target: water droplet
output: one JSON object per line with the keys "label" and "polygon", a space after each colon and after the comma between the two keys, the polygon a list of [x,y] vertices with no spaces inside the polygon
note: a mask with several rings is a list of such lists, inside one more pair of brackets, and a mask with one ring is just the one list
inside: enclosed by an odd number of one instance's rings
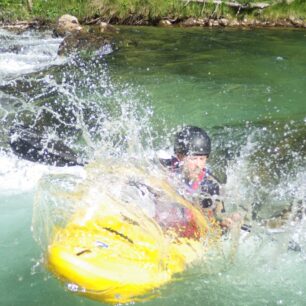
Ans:
{"label": "water droplet", "polygon": [[67,286],[68,290],[72,291],[73,292],[77,292],[79,288],[78,285],[72,283],[68,283]]}
{"label": "water droplet", "polygon": [[96,245],[99,247],[104,248],[108,248],[109,247],[108,244],[105,243],[101,241],[96,241]]}

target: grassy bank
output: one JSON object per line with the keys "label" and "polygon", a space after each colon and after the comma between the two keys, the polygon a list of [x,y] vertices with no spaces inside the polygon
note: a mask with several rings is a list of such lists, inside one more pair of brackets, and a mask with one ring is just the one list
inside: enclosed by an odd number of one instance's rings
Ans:
{"label": "grassy bank", "polygon": [[[243,6],[239,7],[232,7],[229,2],[234,2],[232,1],[223,0],[218,3],[214,0],[138,0],[0,0],[0,21],[4,21],[13,22],[19,20],[38,20],[48,22],[53,22],[60,16],[67,13],[77,16],[79,20],[84,22],[101,17],[102,20],[113,23],[130,24],[155,24],[160,20],[165,18],[176,21],[184,20],[190,17],[199,18],[216,18],[241,19],[246,18],[275,21],[280,19],[293,18],[306,19],[306,0],[237,0]],[[252,8],[252,3],[263,2],[269,4],[269,7],[263,9],[257,8]]]}

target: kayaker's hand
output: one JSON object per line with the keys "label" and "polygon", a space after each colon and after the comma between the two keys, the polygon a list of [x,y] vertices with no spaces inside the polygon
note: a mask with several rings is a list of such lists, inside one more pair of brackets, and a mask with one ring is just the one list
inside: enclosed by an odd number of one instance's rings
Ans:
{"label": "kayaker's hand", "polygon": [[242,218],[240,214],[238,213],[234,213],[229,216],[222,219],[220,222],[221,227],[227,228],[230,229],[236,224],[241,222],[242,220]]}

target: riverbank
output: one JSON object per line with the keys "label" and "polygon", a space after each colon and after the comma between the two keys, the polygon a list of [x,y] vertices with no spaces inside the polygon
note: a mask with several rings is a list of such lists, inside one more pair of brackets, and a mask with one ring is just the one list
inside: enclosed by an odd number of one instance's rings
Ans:
{"label": "riverbank", "polygon": [[79,0],[59,1],[27,0],[11,1],[10,0],[0,4],[0,24],[5,27],[15,27],[20,28],[48,26],[54,24],[61,15],[68,13],[74,15],[79,19],[81,24],[93,24],[101,22],[101,21],[119,25],[149,25],[172,26],[207,26],[212,27],[216,26],[243,27],[293,27],[306,28],[306,2],[303,0],[267,0],[260,2],[253,0],[246,1],[206,0],[154,0],[150,1],[128,0],[89,0],[91,1]]}

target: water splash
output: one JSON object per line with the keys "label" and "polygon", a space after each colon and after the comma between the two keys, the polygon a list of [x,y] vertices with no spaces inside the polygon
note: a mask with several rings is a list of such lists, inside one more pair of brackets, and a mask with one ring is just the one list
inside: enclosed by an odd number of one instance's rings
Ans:
{"label": "water splash", "polygon": [[[3,81],[1,86],[0,109],[2,127],[0,132],[3,156],[9,155],[11,159],[15,160],[8,145],[11,137],[19,137],[15,127],[23,127],[33,130],[46,146],[50,143],[57,141],[61,141],[76,152],[80,160],[86,161],[97,158],[132,156],[142,158],[146,157],[145,148],[151,148],[154,140],[150,119],[153,113],[152,108],[147,102],[146,94],[131,85],[118,81],[112,75],[103,57],[113,51],[107,48],[87,59],[79,55],[75,55],[62,61],[60,65],[54,65],[57,61],[56,52],[51,55],[56,57],[54,62],[46,57],[43,66],[40,61],[30,60],[33,65],[32,73],[20,77],[25,71],[20,68],[17,78]],[[54,45],[53,52],[58,46],[60,40],[51,38],[45,33],[40,35],[24,34],[24,40],[7,32],[3,32],[11,41],[17,39],[21,49],[32,53],[37,42],[45,38],[46,48]],[[38,166],[34,166],[38,178],[42,172]],[[18,63],[18,53],[10,58]],[[36,180],[34,175],[31,186],[35,185]],[[15,172],[21,172],[19,163]],[[6,71],[0,71],[1,75],[6,76]],[[31,167],[31,164],[24,163],[25,167]],[[35,170],[29,170],[31,174]]]}
{"label": "water splash", "polygon": [[[116,300],[123,302],[138,300],[145,294],[174,279],[174,274],[184,271],[190,265],[209,260],[208,252],[214,250],[217,255],[221,230],[216,223],[203,215],[198,209],[177,194],[167,182],[162,173],[157,167],[148,174],[148,169],[140,167],[133,159],[123,164],[113,159],[105,160],[91,164],[86,167],[87,176],[84,180],[76,176],[60,175],[45,176],[40,182],[36,196],[33,217],[33,233],[36,240],[43,248],[52,271],[66,280],[79,285],[74,287],[76,291],[98,300],[112,302]],[[66,260],[68,253],[74,258],[85,262],[75,270],[73,260]],[[66,268],[62,269],[63,264],[77,273],[65,273]],[[97,279],[96,270],[100,271]],[[89,254],[89,262],[85,254]],[[58,247],[63,250],[58,253]],[[97,281],[90,281],[91,277]]]}
{"label": "water splash", "polygon": [[62,39],[57,38],[57,39],[51,37],[51,33],[46,32],[28,31],[18,34],[1,29],[0,32],[0,39],[2,42],[0,49],[0,85],[4,85],[7,81],[23,74],[41,70],[52,65],[58,65],[64,62],[66,60],[57,56],[57,50]]}
{"label": "water splash", "polygon": [[[196,298],[203,303],[203,295],[207,296],[206,302],[214,305],[220,304],[220,295],[237,302],[244,301],[244,305],[253,305],[282,302],[286,303],[285,293],[301,302],[305,287],[298,270],[304,271],[305,255],[305,216],[299,213],[305,206],[305,122],[276,121],[268,122],[246,122],[245,125],[211,130],[215,148],[211,164],[227,181],[225,187],[226,209],[229,211],[238,209],[246,214],[252,226],[252,232],[241,240],[237,255],[236,265],[227,266],[227,270],[213,276],[206,274],[192,274],[193,278],[182,283],[182,297],[177,286],[172,301],[182,298],[182,304],[192,304]],[[158,135],[152,123],[153,111],[146,93],[136,86],[123,80],[110,69],[102,53],[89,60],[78,57],[66,59],[60,66],[51,66],[47,63],[37,62],[37,66],[25,71],[30,73],[22,77],[15,71],[2,73],[0,102],[1,106],[1,184],[5,193],[11,188],[22,192],[36,186],[37,179],[43,174],[51,173],[48,167],[19,160],[13,156],[7,143],[10,127],[18,123],[27,124],[34,127],[47,139],[60,139],[70,146],[84,159],[112,157],[124,161],[132,157],[139,160],[146,156],[150,156]],[[266,227],[266,221],[275,217],[287,207],[293,211],[278,228]],[[171,145],[170,137],[161,138],[161,147]],[[239,296],[232,290],[233,284],[238,288]],[[81,170],[77,170],[74,176],[78,176]],[[291,241],[299,247],[290,246]],[[254,301],[246,302],[251,296]],[[189,293],[185,295],[187,284]],[[229,157],[227,163],[223,156]]]}
{"label": "water splash", "polygon": [[278,123],[273,126],[256,127],[246,128],[246,134],[241,144],[231,148],[237,153],[228,163],[226,175],[227,181],[224,187],[225,205],[228,210],[239,211],[245,216],[245,221],[252,225],[250,238],[252,243],[241,242],[241,249],[248,245],[243,253],[246,258],[262,252],[274,242],[275,251],[280,256],[286,255],[289,250],[305,253],[305,236],[302,232],[306,225],[305,221],[306,203],[305,174],[304,151],[305,142],[299,141],[304,133],[304,127],[296,123],[282,125]]}

